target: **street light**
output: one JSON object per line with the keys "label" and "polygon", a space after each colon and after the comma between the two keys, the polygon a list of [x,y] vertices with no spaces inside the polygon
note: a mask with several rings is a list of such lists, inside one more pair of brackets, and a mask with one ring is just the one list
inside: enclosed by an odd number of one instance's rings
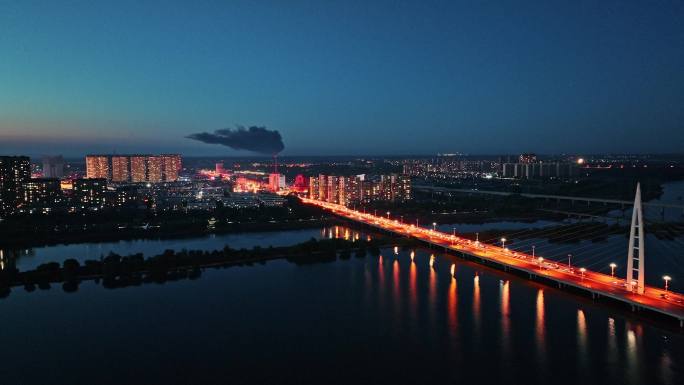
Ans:
{"label": "street light", "polygon": [[580,267],[581,276],[582,274],[582,279],[584,278],[584,274],[586,271],[586,270],[583,266],[581,269]]}
{"label": "street light", "polygon": [[437,226],[436,222],[434,222],[432,223],[433,227],[433,231],[436,231],[436,224]]}
{"label": "street light", "polygon": [[536,246],[532,245],[532,256],[534,259],[535,255],[535,247]]}
{"label": "street light", "polygon": [[611,276],[614,277],[615,268],[618,266],[614,263],[610,263],[610,265],[609,265],[611,269]]}
{"label": "street light", "polygon": [[543,262],[544,258],[543,257],[539,257],[538,260],[539,261],[540,269],[544,270],[543,269]]}
{"label": "street light", "polygon": [[479,244],[479,233],[476,233],[476,243]]}
{"label": "street light", "polygon": [[389,221],[390,215],[390,211],[387,211],[387,217]]}
{"label": "street light", "polygon": [[664,288],[666,293],[667,293],[669,286],[669,282],[671,279],[671,277],[667,275],[666,275],[662,277],[665,282],[665,284]]}
{"label": "street light", "polygon": [[502,248],[505,249],[505,245],[506,239],[507,238],[503,237],[501,239],[502,244]]}
{"label": "street light", "polygon": [[571,268],[571,262],[572,254],[568,254],[568,268]]}

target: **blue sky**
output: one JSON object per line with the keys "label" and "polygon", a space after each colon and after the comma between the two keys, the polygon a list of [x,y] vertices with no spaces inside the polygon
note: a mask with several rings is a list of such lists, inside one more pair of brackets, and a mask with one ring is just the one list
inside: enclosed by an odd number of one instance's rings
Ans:
{"label": "blue sky", "polygon": [[87,152],[177,151],[192,155],[213,154],[240,155],[245,153],[184,139],[187,134],[241,125],[258,125],[281,131],[286,147],[284,154],[406,154],[446,152],[488,153],[521,152],[680,152],[684,145],[684,3],[677,1],[308,1],[0,1],[0,153],[80,155]]}

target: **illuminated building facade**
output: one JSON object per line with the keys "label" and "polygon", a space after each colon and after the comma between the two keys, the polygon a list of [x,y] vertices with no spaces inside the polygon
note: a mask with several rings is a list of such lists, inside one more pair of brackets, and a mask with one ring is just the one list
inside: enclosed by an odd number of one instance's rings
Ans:
{"label": "illuminated building facade", "polygon": [[147,157],[143,156],[130,156],[130,168],[131,182],[135,183],[139,183],[147,181]]}
{"label": "illuminated building facade", "polygon": [[318,200],[320,196],[319,179],[318,177],[312,177],[309,177],[309,198]]}
{"label": "illuminated building facade", "polygon": [[111,180],[114,182],[129,182],[130,178],[129,162],[130,160],[128,156],[112,156],[111,160],[112,166],[112,171]]}
{"label": "illuminated building facade", "polygon": [[108,156],[104,155],[86,155],[86,178],[102,178],[106,179],[110,178],[109,170],[109,161]]}
{"label": "illuminated building facade", "polygon": [[339,177],[335,176],[327,176],[327,188],[326,201],[332,203],[339,203]]}
{"label": "illuminated building facade", "polygon": [[327,201],[328,193],[328,179],[326,175],[321,174],[318,176],[319,180],[319,184],[318,182],[319,190],[318,199],[323,201]]}
{"label": "illuminated building facade", "polygon": [[525,164],[536,163],[537,161],[537,157],[535,154],[529,153],[524,153],[519,156],[519,163]]}
{"label": "illuminated building facade", "polygon": [[23,200],[26,205],[33,207],[46,207],[54,205],[61,198],[61,186],[59,178],[36,178],[24,183],[23,192]]}
{"label": "illuminated building facade", "polygon": [[24,195],[23,192],[24,184],[30,180],[31,175],[30,158],[25,156],[0,156],[0,213],[9,213],[13,211],[21,204]]}
{"label": "illuminated building facade", "polygon": [[[364,175],[350,176],[337,176],[321,175],[309,178],[309,194],[310,198],[348,206],[359,203],[366,204],[376,201],[390,201],[397,202],[411,200],[411,181],[409,175],[395,174],[381,175],[374,180],[366,179]],[[324,184],[324,188],[320,187]]]}
{"label": "illuminated building facade", "polygon": [[164,161],[161,156],[147,156],[147,181],[151,183],[158,183],[163,181],[163,169]]}
{"label": "illuminated building facade", "polygon": [[145,183],[174,182],[178,180],[182,165],[181,155],[177,154],[164,154],[162,155],[88,155],[86,158],[86,164],[87,178],[103,178],[116,183]]}
{"label": "illuminated building facade", "polygon": [[73,181],[73,193],[78,202],[84,206],[96,207],[100,207],[104,206],[107,189],[107,179],[103,178],[89,178],[85,179],[77,179]]}
{"label": "illuminated building facade", "polygon": [[285,187],[286,185],[285,175],[282,175],[278,173],[271,173],[270,175],[269,173],[269,178],[268,189],[271,191],[276,192]]}
{"label": "illuminated building facade", "polygon": [[163,180],[167,182],[174,182],[178,180],[180,172],[182,169],[182,162],[180,154],[162,154],[161,156],[163,160]]}

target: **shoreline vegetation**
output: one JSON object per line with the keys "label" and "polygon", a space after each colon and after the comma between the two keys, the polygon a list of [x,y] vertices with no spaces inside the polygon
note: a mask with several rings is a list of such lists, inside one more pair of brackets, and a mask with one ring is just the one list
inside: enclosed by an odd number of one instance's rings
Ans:
{"label": "shoreline vegetation", "polygon": [[342,224],[340,220],[334,217],[321,217],[323,218],[272,222],[243,222],[230,224],[212,229],[194,227],[180,228],[169,230],[162,227],[150,227],[146,229],[139,226],[118,230],[91,233],[85,231],[65,233],[61,232],[42,234],[38,237],[34,235],[22,237],[2,238],[0,244],[4,247],[11,249],[99,242],[109,242],[143,240],[184,239],[213,235],[236,234],[251,232],[264,232],[308,229]]}
{"label": "shoreline vegetation", "polygon": [[[167,250],[160,254],[146,258],[140,253],[123,256],[112,253],[98,260],[85,260],[82,265],[75,259],[67,259],[61,265],[56,262],[43,263],[34,270],[20,271],[15,268],[10,268],[0,271],[0,299],[10,296],[13,287],[23,286],[25,291],[46,290],[55,284],[60,284],[65,292],[74,292],[78,290],[79,283],[85,280],[94,280],[105,288],[119,288],[152,283],[161,284],[165,282],[199,278],[205,268],[219,268],[237,265],[250,265],[276,259],[284,259],[298,265],[323,262],[331,262],[337,259],[364,258],[368,252],[374,256],[380,255],[380,248],[390,241],[388,237],[380,237],[372,240],[314,239],[291,246],[263,248],[257,245],[251,249],[233,249],[228,246],[221,250],[208,251],[198,250]],[[414,243],[407,239],[392,239],[392,244],[405,247]]]}

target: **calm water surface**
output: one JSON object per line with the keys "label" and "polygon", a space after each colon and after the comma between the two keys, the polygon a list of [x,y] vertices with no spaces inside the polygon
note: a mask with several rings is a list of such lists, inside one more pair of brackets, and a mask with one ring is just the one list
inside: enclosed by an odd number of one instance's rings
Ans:
{"label": "calm water surface", "polygon": [[[91,281],[82,283],[77,293],[65,294],[59,286],[29,293],[18,287],[0,303],[3,325],[0,329],[0,376],[6,384],[84,384],[147,383],[162,384],[265,383],[464,383],[543,384],[551,382],[595,384],[680,384],[684,379],[684,338],[679,331],[663,328],[618,309],[596,305],[591,301],[447,256],[437,256],[435,269],[429,268],[429,250],[418,250],[413,263],[408,250],[395,254],[388,248],[381,255],[300,266],[280,259],[260,265],[205,270],[200,279],[109,290]],[[453,262],[456,278],[449,273]]]}

